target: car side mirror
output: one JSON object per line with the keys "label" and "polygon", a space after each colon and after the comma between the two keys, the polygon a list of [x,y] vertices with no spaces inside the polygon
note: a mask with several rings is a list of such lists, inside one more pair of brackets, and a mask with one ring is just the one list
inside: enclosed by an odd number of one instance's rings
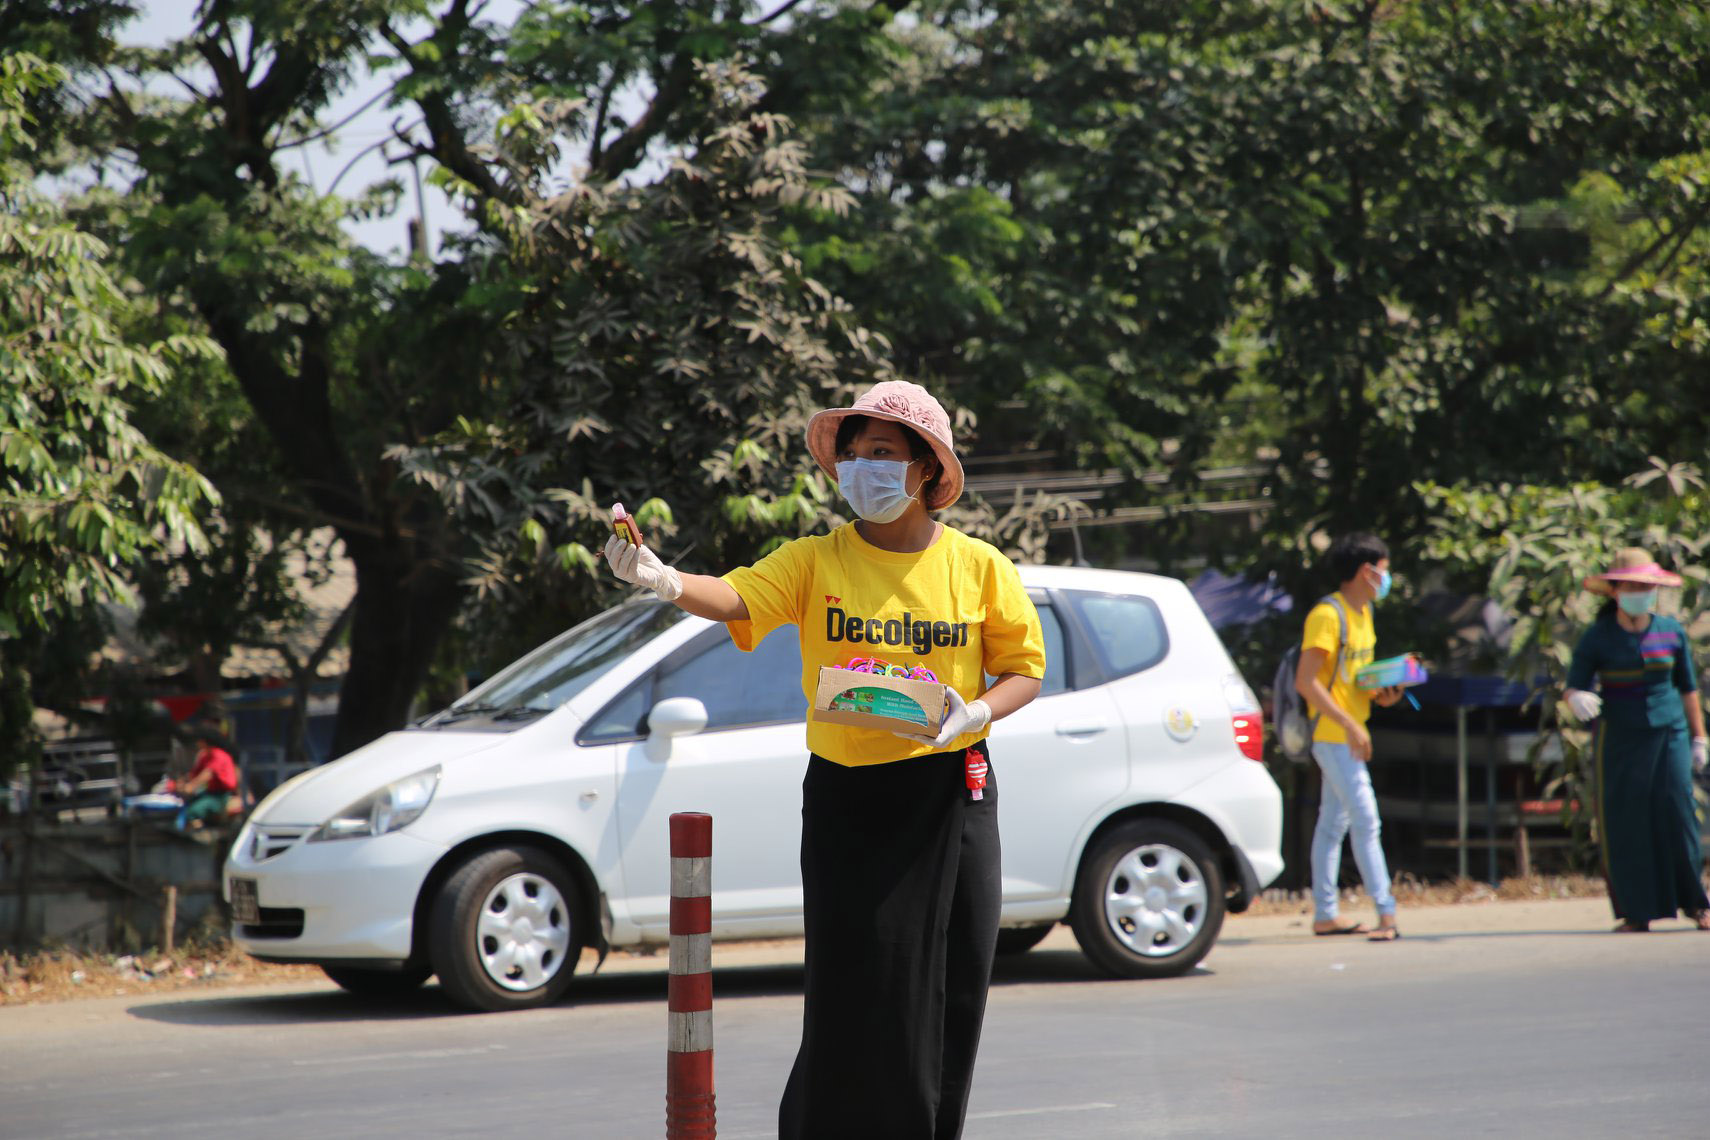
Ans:
{"label": "car side mirror", "polygon": [[663,700],[654,705],[647,718],[650,736],[656,739],[669,738],[694,734],[704,730],[708,721],[708,712],[702,700],[688,697],[678,697]]}

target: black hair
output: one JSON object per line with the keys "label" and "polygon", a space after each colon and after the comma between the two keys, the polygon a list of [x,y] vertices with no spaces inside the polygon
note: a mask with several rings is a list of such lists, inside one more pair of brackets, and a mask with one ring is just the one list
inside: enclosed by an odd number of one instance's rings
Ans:
{"label": "black hair", "polygon": [[1371,534],[1363,532],[1353,532],[1339,537],[1332,542],[1327,554],[1328,565],[1336,583],[1341,584],[1354,578],[1362,566],[1389,558],[1389,549],[1382,540]]}
{"label": "black hair", "polygon": [[[931,445],[918,431],[906,424],[897,421],[883,420],[901,431],[908,445],[912,459],[918,460],[932,460],[938,469],[921,487],[919,494],[923,504],[930,500],[944,473],[944,465]],[[839,457],[873,418],[862,414],[854,414],[842,418],[838,425],[834,446],[834,458]]]}

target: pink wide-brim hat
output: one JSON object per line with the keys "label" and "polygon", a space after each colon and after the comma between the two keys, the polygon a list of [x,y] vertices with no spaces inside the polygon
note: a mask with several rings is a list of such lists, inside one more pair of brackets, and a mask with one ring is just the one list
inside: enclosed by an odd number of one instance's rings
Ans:
{"label": "pink wide-brim hat", "polygon": [[874,385],[859,396],[851,407],[819,411],[810,419],[806,433],[807,448],[822,470],[836,482],[836,439],[840,422],[852,414],[901,423],[917,431],[934,451],[942,471],[934,492],[924,504],[928,510],[941,510],[953,504],[961,495],[964,484],[963,468],[955,452],[949,417],[938,401],[921,386],[907,381],[885,381]]}
{"label": "pink wide-brim hat", "polygon": [[1611,583],[1620,581],[1633,582],[1661,586],[1680,586],[1682,581],[1680,576],[1662,568],[1647,551],[1640,548],[1626,548],[1617,553],[1609,570],[1601,574],[1593,575],[1584,580],[1585,588],[1600,595],[1608,595],[1613,592]]}

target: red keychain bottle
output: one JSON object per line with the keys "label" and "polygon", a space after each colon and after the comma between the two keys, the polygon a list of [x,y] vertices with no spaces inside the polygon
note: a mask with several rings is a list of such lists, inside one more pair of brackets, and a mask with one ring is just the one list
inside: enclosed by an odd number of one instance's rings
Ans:
{"label": "red keychain bottle", "polygon": [[965,749],[965,772],[966,784],[972,800],[978,801],[983,799],[983,790],[986,784],[988,769],[988,765],[983,748],[977,745]]}

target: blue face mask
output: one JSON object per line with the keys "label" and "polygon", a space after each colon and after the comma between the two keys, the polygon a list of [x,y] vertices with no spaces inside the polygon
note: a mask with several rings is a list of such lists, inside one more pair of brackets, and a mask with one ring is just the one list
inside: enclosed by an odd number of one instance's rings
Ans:
{"label": "blue face mask", "polygon": [[1617,600],[1620,609],[1631,616],[1641,616],[1651,611],[1655,603],[1657,595],[1655,589],[1641,592],[1625,593],[1619,595]]}
{"label": "blue face mask", "polygon": [[862,459],[840,460],[836,465],[840,491],[860,519],[876,523],[889,523],[901,517],[914,497],[906,493],[907,462]]}
{"label": "blue face mask", "polygon": [[1379,581],[1374,594],[1374,601],[1384,600],[1389,594],[1392,586],[1392,578],[1390,570],[1384,569],[1379,571]]}

